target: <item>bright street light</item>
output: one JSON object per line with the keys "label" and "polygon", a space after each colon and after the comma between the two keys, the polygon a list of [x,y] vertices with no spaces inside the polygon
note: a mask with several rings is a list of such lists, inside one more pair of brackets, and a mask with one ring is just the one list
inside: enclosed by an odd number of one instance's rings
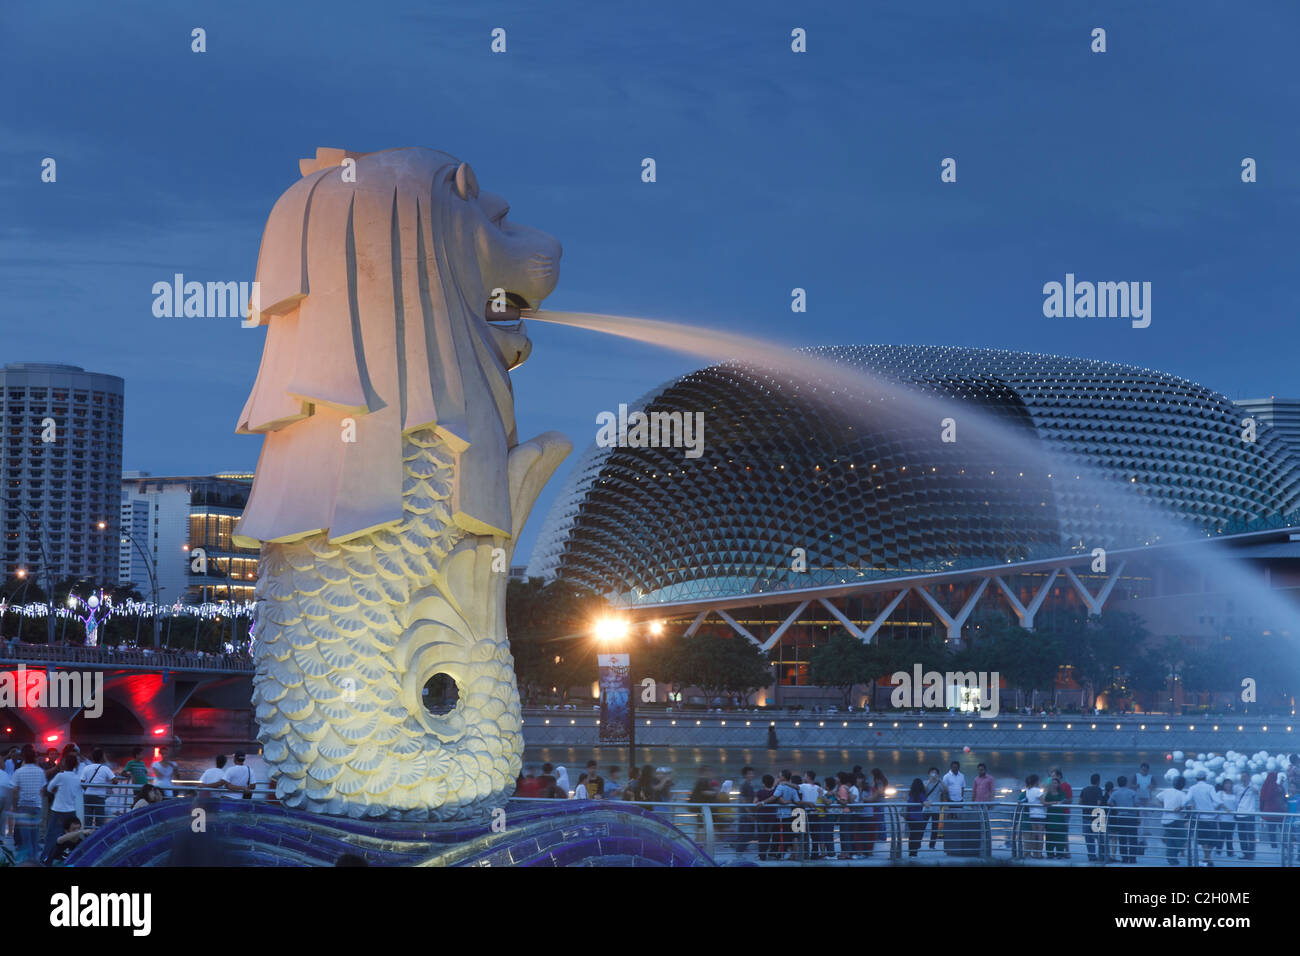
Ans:
{"label": "bright street light", "polygon": [[597,638],[602,641],[611,641],[621,639],[628,635],[628,625],[626,621],[620,618],[606,617],[596,620],[594,631]]}

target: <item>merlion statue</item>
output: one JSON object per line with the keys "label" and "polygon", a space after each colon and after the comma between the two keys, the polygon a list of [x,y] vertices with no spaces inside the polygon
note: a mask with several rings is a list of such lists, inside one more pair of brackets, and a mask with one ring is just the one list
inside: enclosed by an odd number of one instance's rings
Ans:
{"label": "merlion statue", "polygon": [[[283,804],[319,813],[412,820],[480,819],[511,796],[523,755],[520,704],[505,630],[504,599],[512,546],[543,485],[572,446],[555,432],[518,443],[509,373],[531,350],[518,310],[537,307],[556,285],[561,248],[555,237],[508,222],[506,200],[481,190],[469,165],[430,149],[401,149],[365,154],[323,149],[300,164],[303,177],[280,197],[268,218],[259,255],[252,319],[268,327],[259,373],[238,422],[238,432],[265,436],[253,488],[233,539],[241,546],[260,546],[253,701],[264,755]],[[457,699],[451,709],[426,706],[426,686],[438,674]]]}

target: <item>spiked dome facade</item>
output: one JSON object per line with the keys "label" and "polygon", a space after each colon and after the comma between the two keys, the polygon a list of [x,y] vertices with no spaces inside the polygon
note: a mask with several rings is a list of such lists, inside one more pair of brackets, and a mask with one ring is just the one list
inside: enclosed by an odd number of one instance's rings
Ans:
{"label": "spiked dome facade", "polygon": [[[691,372],[645,395],[634,407],[651,411],[704,412],[708,430],[703,456],[688,461],[677,448],[590,447],[580,460],[543,525],[529,574],[564,577],[631,605],[726,597],[1055,556],[1097,548],[1153,545],[1170,524],[1208,533],[1292,511],[1300,504],[1300,467],[1273,433],[1262,427],[1256,443],[1243,442],[1240,409],[1212,390],[1167,373],[1095,360],[982,349],[877,345],[808,350],[831,364],[868,373],[860,393],[813,386],[777,371],[725,363]],[[920,422],[896,389],[931,397],[928,407],[976,408],[1015,441],[999,442],[985,429],[965,429],[955,441],[943,441],[938,419]],[[1165,517],[1157,523],[1099,500],[1087,477],[1120,484]],[[805,549],[807,572],[793,569],[795,548]]]}

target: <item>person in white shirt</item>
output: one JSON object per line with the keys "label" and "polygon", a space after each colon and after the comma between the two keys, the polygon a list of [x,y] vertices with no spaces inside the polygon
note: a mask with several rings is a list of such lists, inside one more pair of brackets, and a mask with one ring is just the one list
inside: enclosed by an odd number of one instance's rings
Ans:
{"label": "person in white shirt", "polygon": [[942,777],[942,781],[947,802],[962,802],[966,785],[966,779],[960,770],[959,762],[953,761],[950,766],[950,771]]}
{"label": "person in white shirt", "polygon": [[1194,811],[1191,815],[1196,835],[1196,843],[1206,855],[1206,865],[1212,865],[1210,858],[1218,838],[1217,815],[1218,803],[1215,798],[1215,788],[1208,782],[1206,770],[1196,771],[1196,782],[1187,790],[1187,797],[1190,808]]}
{"label": "person in white shirt", "polygon": [[208,797],[215,796],[217,791],[225,791],[225,768],[227,761],[225,754],[218,754],[215,758],[213,767],[206,768],[201,776],[198,784],[200,797]]}
{"label": "person in white shirt", "polygon": [[66,822],[77,818],[77,806],[82,793],[76,753],[69,752],[63,758],[60,764],[61,769],[47,782],[46,788],[52,795],[42,862],[48,865],[56,848],[58,839],[64,832]]}
{"label": "person in white shirt", "polygon": [[1222,850],[1225,856],[1230,857],[1234,856],[1233,847],[1233,832],[1235,825],[1234,815],[1239,801],[1240,795],[1235,792],[1233,781],[1229,778],[1216,785],[1216,792],[1215,796],[1216,804],[1219,809],[1218,818],[1219,840],[1218,848]]}
{"label": "person in white shirt", "polygon": [[106,763],[103,749],[97,748],[92,751],[91,759],[81,767],[80,776],[85,793],[84,802],[86,817],[82,824],[91,828],[101,825],[106,818],[105,805],[114,776],[112,769]]}
{"label": "person in white shirt", "polygon": [[234,764],[227,769],[224,776],[226,788],[221,794],[225,798],[236,799],[251,798],[255,783],[251,768],[245,764],[245,753],[237,750],[234,754]]}
{"label": "person in white shirt", "polygon": [[21,764],[15,770],[11,777],[14,788],[14,832],[18,863],[34,859],[39,856],[40,839],[39,828],[42,811],[42,792],[46,783],[45,771],[39,765],[32,744],[24,744],[21,753]]}
{"label": "person in white shirt", "polygon": [[1043,858],[1046,815],[1046,806],[1043,800],[1044,789],[1039,785],[1040,777],[1036,774],[1030,774],[1026,779],[1025,800],[1028,816],[1027,828],[1028,832],[1025,855],[1029,858]]}
{"label": "person in white shirt", "polygon": [[1256,832],[1259,819],[1257,815],[1260,805],[1260,789],[1253,783],[1249,772],[1242,772],[1240,779],[1240,786],[1235,814],[1235,822],[1243,860],[1253,860],[1255,856]]}
{"label": "person in white shirt", "polygon": [[0,844],[6,841],[9,818],[9,810],[13,800],[14,785],[9,770],[0,767]]}
{"label": "person in white shirt", "polygon": [[161,746],[159,759],[152,764],[151,769],[154,775],[154,785],[160,789],[164,797],[170,798],[172,794],[173,779],[177,765],[169,756],[169,749]]}
{"label": "person in white shirt", "polygon": [[1171,865],[1178,865],[1178,856],[1184,848],[1187,837],[1187,822],[1185,810],[1190,804],[1190,797],[1184,790],[1186,783],[1185,777],[1179,776],[1174,780],[1171,788],[1159,791],[1157,796],[1162,809],[1161,822],[1167,862]]}
{"label": "person in white shirt", "polygon": [[574,792],[572,799],[590,799],[590,792],[587,784],[588,776],[586,773],[580,773],[579,780]]}

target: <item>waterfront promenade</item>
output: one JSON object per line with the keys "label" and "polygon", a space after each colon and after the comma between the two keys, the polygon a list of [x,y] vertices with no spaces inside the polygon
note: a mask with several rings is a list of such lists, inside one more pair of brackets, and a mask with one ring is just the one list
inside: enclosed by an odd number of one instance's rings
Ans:
{"label": "waterfront promenade", "polygon": [[[1050,717],[1006,712],[993,719],[941,712],[829,713],[750,711],[678,711],[638,709],[635,736],[639,747],[669,746],[762,749],[768,746],[768,728],[774,728],[780,748],[871,749],[892,748],[988,751],[1027,750],[1044,751],[1225,752],[1230,749],[1263,750],[1293,752],[1299,749],[1296,733],[1300,720],[1293,716],[1248,717],[1229,715],[1063,715]],[[524,734],[528,747],[599,747],[599,710],[588,705],[567,709],[525,709]]]}

